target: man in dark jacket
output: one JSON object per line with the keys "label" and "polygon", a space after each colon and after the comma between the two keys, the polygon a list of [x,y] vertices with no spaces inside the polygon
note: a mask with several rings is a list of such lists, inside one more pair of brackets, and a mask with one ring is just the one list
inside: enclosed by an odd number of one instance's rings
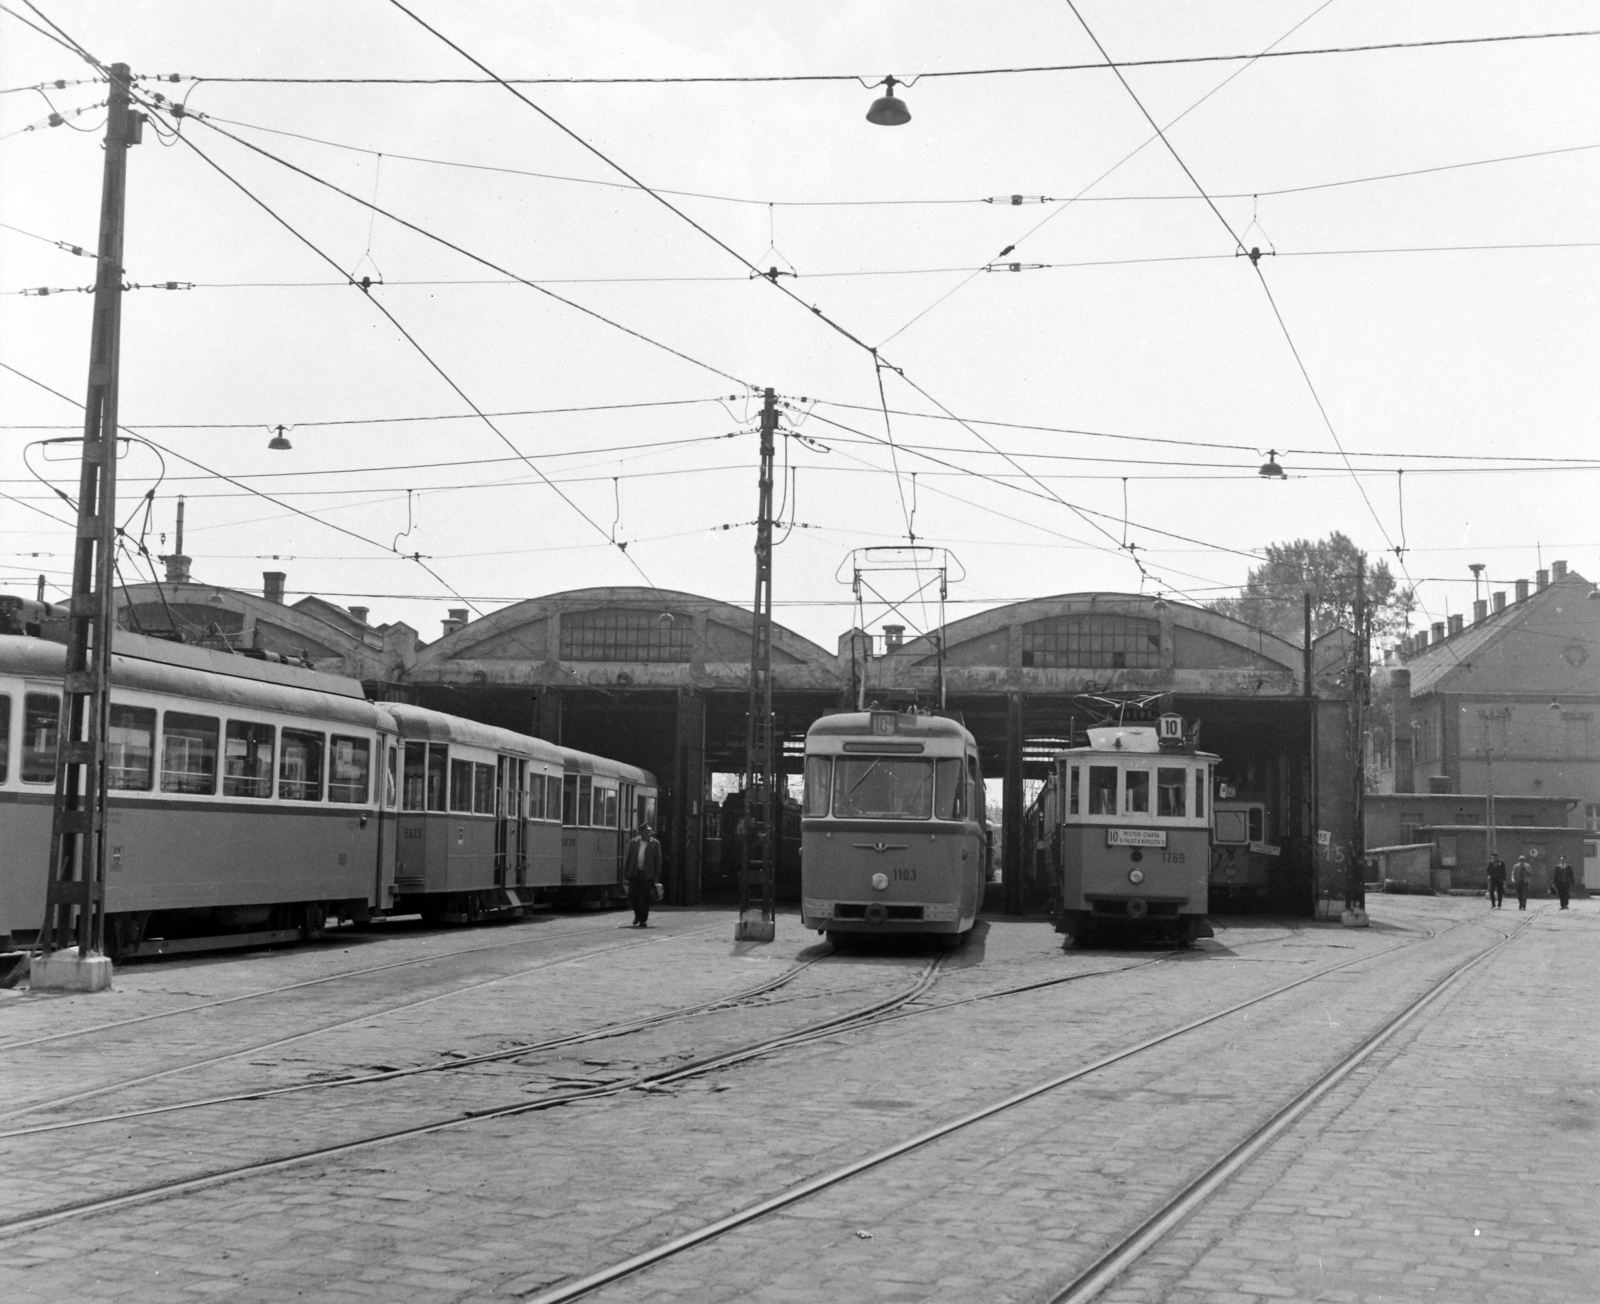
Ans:
{"label": "man in dark jacket", "polygon": [[1507,871],[1505,863],[1497,854],[1492,854],[1488,862],[1486,871],[1491,908],[1503,908],[1505,885]]}
{"label": "man in dark jacket", "polygon": [[656,886],[660,879],[661,849],[659,842],[653,837],[651,827],[646,823],[639,826],[629,844],[625,855],[624,874],[630,902],[635,916],[631,926],[642,928],[649,926],[647,921]]}
{"label": "man in dark jacket", "polygon": [[1569,896],[1574,883],[1574,871],[1564,854],[1558,861],[1551,874],[1551,885],[1559,897],[1560,909],[1564,910],[1568,909]]}
{"label": "man in dark jacket", "polygon": [[1525,856],[1519,855],[1511,870],[1511,880],[1519,902],[1519,910],[1525,910],[1532,877],[1532,866]]}

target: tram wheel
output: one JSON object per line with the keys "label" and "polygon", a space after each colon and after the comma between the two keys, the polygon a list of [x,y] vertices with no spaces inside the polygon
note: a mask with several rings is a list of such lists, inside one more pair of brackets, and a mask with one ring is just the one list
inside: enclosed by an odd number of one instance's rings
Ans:
{"label": "tram wheel", "polygon": [[826,930],[826,939],[836,952],[843,953],[852,949],[854,941],[854,935],[840,930]]}
{"label": "tram wheel", "polygon": [[306,940],[319,938],[323,935],[326,927],[327,915],[326,903],[314,902],[305,904],[302,908],[302,927]]}

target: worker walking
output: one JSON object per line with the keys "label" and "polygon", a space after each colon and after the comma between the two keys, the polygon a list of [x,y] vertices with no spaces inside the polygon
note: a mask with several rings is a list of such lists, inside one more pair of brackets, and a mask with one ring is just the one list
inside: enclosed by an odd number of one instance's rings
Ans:
{"label": "worker walking", "polygon": [[1518,899],[1519,910],[1525,910],[1532,876],[1532,868],[1525,856],[1519,855],[1512,868],[1511,875],[1512,884]]}
{"label": "worker walking", "polygon": [[1551,874],[1551,885],[1559,897],[1560,909],[1564,910],[1568,909],[1569,896],[1574,883],[1574,871],[1564,854],[1558,861]]}
{"label": "worker walking", "polygon": [[639,826],[629,843],[625,854],[624,873],[630,904],[634,912],[633,927],[647,928],[648,916],[660,877],[661,848],[647,822]]}
{"label": "worker walking", "polygon": [[1491,854],[1486,869],[1488,890],[1491,908],[1503,908],[1507,870],[1505,863],[1497,854]]}

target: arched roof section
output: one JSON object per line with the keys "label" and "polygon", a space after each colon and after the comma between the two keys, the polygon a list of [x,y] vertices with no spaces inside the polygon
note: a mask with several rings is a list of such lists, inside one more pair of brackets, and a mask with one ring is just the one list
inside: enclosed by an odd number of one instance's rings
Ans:
{"label": "arched roof section", "polygon": [[[1100,690],[1291,694],[1298,692],[1303,663],[1300,649],[1282,638],[1207,609],[1147,595],[1107,592],[1090,592],[1037,598],[983,612],[944,626],[946,685],[951,692],[1005,687],[1038,692]],[[920,685],[937,664],[937,646],[931,636],[920,636],[884,660],[889,677],[904,676],[907,688]]]}
{"label": "arched roof section", "polygon": [[[523,601],[467,624],[425,649],[407,675],[412,682],[520,685],[726,688],[748,685],[752,614],[747,609],[696,594],[643,587],[598,587],[563,592]],[[775,623],[772,634],[772,661],[775,687],[837,690],[840,681],[836,654]]]}

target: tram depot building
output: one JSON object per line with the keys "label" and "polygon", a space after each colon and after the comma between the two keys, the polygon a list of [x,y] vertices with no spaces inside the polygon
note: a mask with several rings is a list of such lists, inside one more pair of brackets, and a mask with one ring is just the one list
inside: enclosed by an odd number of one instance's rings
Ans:
{"label": "tram depot building", "polygon": [[[1002,881],[989,903],[1013,914],[1042,909],[1046,886],[1025,832],[1025,780],[1045,780],[1053,753],[1122,710],[1175,712],[1199,727],[1199,746],[1218,755],[1221,793],[1263,803],[1262,849],[1270,856],[1267,907],[1283,913],[1338,918],[1350,890],[1375,873],[1366,848],[1410,847],[1433,889],[1481,887],[1486,773],[1495,772],[1500,854],[1515,850],[1511,824],[1539,854],[1543,882],[1556,855],[1588,849],[1591,887],[1600,814],[1600,656],[1600,608],[1588,583],[1559,563],[1533,590],[1520,581],[1515,602],[1481,603],[1471,627],[1456,618],[1388,653],[1355,736],[1347,632],[1329,632],[1308,649],[1206,609],[1144,595],[1095,592],[1042,597],[969,616],[921,638],[847,630],[832,651],[775,624],[772,640],[774,714],[784,773],[798,777],[805,729],[823,713],[856,705],[928,709],[936,705],[942,636],[946,704],[977,737],[985,778],[1002,780],[1002,816],[992,834]],[[441,638],[425,645],[407,624],[372,625],[367,607],[342,608],[315,596],[286,604],[283,573],[267,572],[262,596],[191,581],[184,557],[164,585],[131,585],[118,599],[126,628],[307,659],[318,668],[360,679],[373,699],[417,703],[628,762],[657,775],[669,903],[695,905],[733,882],[721,844],[735,824],[713,798],[712,776],[744,770],[751,617],[746,609],[689,593],[632,587],[580,589],[523,601],[474,621],[452,610]],[[1365,765],[1365,822],[1357,797],[1357,765]]]}

